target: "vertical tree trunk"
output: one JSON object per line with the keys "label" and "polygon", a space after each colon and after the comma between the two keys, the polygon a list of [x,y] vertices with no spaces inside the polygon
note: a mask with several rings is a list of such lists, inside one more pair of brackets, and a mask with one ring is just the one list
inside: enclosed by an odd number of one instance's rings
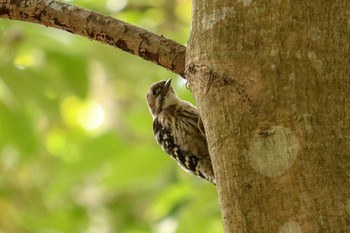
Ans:
{"label": "vertical tree trunk", "polygon": [[350,194],[349,190],[350,160],[350,66],[349,62],[350,50],[350,32],[349,14],[350,4],[348,0],[303,1],[299,0],[291,1],[212,0],[208,1],[194,0],[192,29],[187,51],[186,71],[189,82],[201,112],[216,176],[225,231],[229,233],[234,232],[350,232]]}

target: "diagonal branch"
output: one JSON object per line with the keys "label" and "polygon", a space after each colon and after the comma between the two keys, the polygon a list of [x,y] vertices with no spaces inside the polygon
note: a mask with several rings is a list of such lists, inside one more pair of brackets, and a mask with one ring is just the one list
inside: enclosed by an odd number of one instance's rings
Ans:
{"label": "diagonal branch", "polygon": [[25,21],[39,24],[60,29],[117,47],[127,52],[138,56],[164,67],[177,74],[184,76],[185,58],[186,47],[179,44],[171,40],[155,34],[143,29],[121,21],[114,18],[58,1],[52,0],[0,0],[0,18],[4,18]]}

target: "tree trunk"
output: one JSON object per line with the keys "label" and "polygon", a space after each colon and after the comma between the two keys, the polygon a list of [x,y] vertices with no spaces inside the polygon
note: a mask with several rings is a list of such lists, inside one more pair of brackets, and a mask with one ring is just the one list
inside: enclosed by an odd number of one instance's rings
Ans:
{"label": "tree trunk", "polygon": [[302,1],[284,1],[218,0],[204,1],[194,0],[192,28],[186,55],[186,74],[202,115],[216,177],[225,231],[229,233],[234,232],[350,232],[350,197],[349,193],[350,157],[350,99],[349,95],[350,85],[349,79],[350,33],[349,13],[350,5],[348,0]]}
{"label": "tree trunk", "polygon": [[[226,232],[278,232],[283,233],[298,232],[350,232],[350,193],[349,189],[350,163],[350,113],[349,83],[350,66],[349,62],[350,42],[349,0],[302,1],[298,0],[253,1],[249,0],[220,0],[202,1],[194,0],[192,29],[187,49],[186,72],[190,85],[201,111],[216,176],[224,225]],[[63,3],[48,1],[18,1],[0,0],[0,17],[30,21],[63,29],[108,43],[161,65],[179,74],[183,74],[183,47],[163,38],[159,39],[161,49],[154,53],[154,46],[158,42],[152,34],[141,38],[141,47],[128,47],[140,29],[125,30],[128,26],[119,23],[121,30],[112,30],[118,23],[110,19],[111,27],[99,27],[98,33],[88,33],[79,21],[98,26],[104,16],[74,8],[75,14],[69,13],[66,18],[56,18],[73,8]],[[87,18],[89,14],[96,16]]]}

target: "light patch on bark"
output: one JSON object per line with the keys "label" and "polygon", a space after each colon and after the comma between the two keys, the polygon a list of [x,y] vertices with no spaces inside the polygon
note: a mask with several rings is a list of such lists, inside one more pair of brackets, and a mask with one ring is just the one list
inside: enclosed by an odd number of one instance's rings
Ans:
{"label": "light patch on bark", "polygon": [[307,33],[309,39],[310,38],[312,40],[316,40],[320,38],[321,36],[321,30],[319,28],[315,27],[311,28],[310,28]]}
{"label": "light patch on bark", "polygon": [[307,56],[313,68],[320,74],[322,74],[323,68],[322,70],[323,64],[323,62],[319,59],[317,59],[317,56],[315,52],[311,51],[307,53]]}
{"label": "light patch on bark", "polygon": [[300,226],[297,222],[293,221],[290,221],[286,223],[279,228],[279,233],[302,233]]}
{"label": "light patch on bark", "polygon": [[350,215],[350,199],[347,199],[345,203],[345,208],[346,212]]}
{"label": "light patch on bark", "polygon": [[[55,0],[45,0],[45,1],[48,6],[49,4],[51,8],[58,11],[63,11],[63,5],[54,1]],[[74,10],[75,8],[74,6],[70,5],[65,5],[64,10],[71,11],[69,10]]]}
{"label": "light patch on bark", "polygon": [[270,56],[273,57],[277,56],[278,54],[279,56],[280,51],[279,53],[279,49],[272,49],[270,52]]}
{"label": "light patch on bark", "polygon": [[203,29],[206,30],[212,29],[215,24],[225,19],[229,14],[234,14],[235,12],[234,8],[232,7],[222,7],[224,8],[216,9],[212,13],[206,16],[201,20],[201,24]]}
{"label": "light patch on bark", "polygon": [[295,73],[293,72],[289,74],[288,77],[288,85],[283,87],[283,90],[286,91],[290,89],[294,83],[295,81]]}
{"label": "light patch on bark", "polygon": [[293,83],[295,80],[295,73],[293,72],[289,74],[288,79],[289,77],[289,82]]}
{"label": "light patch on bark", "polygon": [[280,126],[274,126],[267,130],[261,131],[254,137],[252,139],[249,148],[248,155],[251,165],[254,169],[256,171],[263,175],[270,177],[276,177],[282,175],[293,163],[296,160],[300,147],[297,137],[294,134],[290,129]]}
{"label": "light patch on bark", "polygon": [[243,4],[243,6],[247,6],[251,4],[252,0],[239,0],[236,2],[242,2]]}
{"label": "light patch on bark", "polygon": [[51,5],[51,8],[57,10],[57,11],[61,11],[62,9],[62,5],[55,2],[51,0],[50,0],[46,1],[46,2]]}
{"label": "light patch on bark", "polygon": [[295,57],[299,60],[302,58],[301,51],[299,50],[298,49],[295,53]]}

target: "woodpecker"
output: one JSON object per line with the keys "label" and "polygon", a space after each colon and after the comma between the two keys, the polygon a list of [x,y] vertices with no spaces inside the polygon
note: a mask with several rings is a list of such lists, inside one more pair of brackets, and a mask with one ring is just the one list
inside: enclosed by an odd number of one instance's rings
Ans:
{"label": "woodpecker", "polygon": [[203,128],[198,109],[189,102],[179,99],[175,92],[171,86],[171,79],[159,81],[151,86],[147,94],[147,99],[148,107],[153,118],[153,131],[156,141],[167,154],[171,157],[186,171],[216,184],[211,161],[208,150],[206,138],[203,132]]}

